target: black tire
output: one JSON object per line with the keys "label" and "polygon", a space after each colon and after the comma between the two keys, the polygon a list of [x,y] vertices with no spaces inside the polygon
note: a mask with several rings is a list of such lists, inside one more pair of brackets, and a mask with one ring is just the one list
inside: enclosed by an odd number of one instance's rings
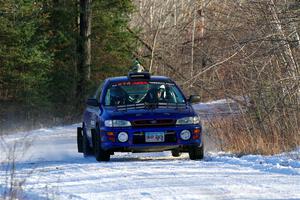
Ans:
{"label": "black tire", "polygon": [[180,153],[179,149],[173,149],[172,151],[171,149],[172,156],[175,157],[180,157],[181,155],[181,151]]}
{"label": "black tire", "polygon": [[202,147],[190,147],[189,152],[189,156],[191,160],[200,160],[204,158],[204,145],[200,146]]}
{"label": "black tire", "polygon": [[95,131],[94,129],[94,132],[93,132],[95,141],[93,141],[94,147],[93,146],[94,150],[95,157],[98,162],[103,161],[109,161],[110,159],[110,152],[106,151],[101,148],[101,139],[100,134],[98,126]]}
{"label": "black tire", "polygon": [[84,157],[90,156],[93,155],[93,150],[90,146],[89,141],[85,132],[84,130],[83,132],[82,145],[82,149]]}

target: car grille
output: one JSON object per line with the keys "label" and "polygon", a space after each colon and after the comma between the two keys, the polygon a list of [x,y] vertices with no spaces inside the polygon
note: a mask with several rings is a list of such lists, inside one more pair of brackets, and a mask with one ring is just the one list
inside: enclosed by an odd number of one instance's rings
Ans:
{"label": "car grille", "polygon": [[[176,132],[174,131],[166,131],[165,134],[165,140],[164,142],[152,143],[146,143],[149,144],[155,144],[172,143],[176,143],[177,141]],[[145,133],[143,132],[135,132],[133,135],[133,144],[146,144],[145,139]]]}
{"label": "car grille", "polygon": [[136,120],[132,122],[132,126],[135,127],[158,127],[175,126],[176,124],[176,120],[172,119],[160,119],[156,120]]}

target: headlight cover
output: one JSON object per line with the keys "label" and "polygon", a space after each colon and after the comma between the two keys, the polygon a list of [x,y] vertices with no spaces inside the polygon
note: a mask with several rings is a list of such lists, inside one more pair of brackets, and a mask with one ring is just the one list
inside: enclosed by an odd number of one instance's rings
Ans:
{"label": "headlight cover", "polygon": [[193,116],[195,117],[186,117],[179,119],[176,121],[176,125],[180,125],[193,124],[199,124],[200,122],[200,118],[197,116]]}
{"label": "headlight cover", "polygon": [[104,124],[105,124],[106,127],[130,127],[131,125],[132,124],[128,121],[126,120],[105,120]]}

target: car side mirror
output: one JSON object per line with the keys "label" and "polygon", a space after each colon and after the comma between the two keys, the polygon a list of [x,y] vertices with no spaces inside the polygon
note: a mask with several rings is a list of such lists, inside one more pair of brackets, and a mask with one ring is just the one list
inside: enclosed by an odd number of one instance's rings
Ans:
{"label": "car side mirror", "polygon": [[191,95],[189,99],[189,102],[192,103],[198,103],[202,100],[201,99],[199,95]]}
{"label": "car side mirror", "polygon": [[86,101],[86,104],[90,106],[97,107],[100,105],[98,101],[96,100],[98,99],[90,98]]}

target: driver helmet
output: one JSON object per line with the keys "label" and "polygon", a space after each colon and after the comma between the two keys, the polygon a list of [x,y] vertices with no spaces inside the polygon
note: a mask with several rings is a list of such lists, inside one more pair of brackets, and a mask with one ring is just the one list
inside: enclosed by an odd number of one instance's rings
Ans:
{"label": "driver helmet", "polygon": [[162,97],[165,98],[166,98],[166,89],[165,85],[161,85],[158,89],[158,92],[159,90],[162,94]]}

